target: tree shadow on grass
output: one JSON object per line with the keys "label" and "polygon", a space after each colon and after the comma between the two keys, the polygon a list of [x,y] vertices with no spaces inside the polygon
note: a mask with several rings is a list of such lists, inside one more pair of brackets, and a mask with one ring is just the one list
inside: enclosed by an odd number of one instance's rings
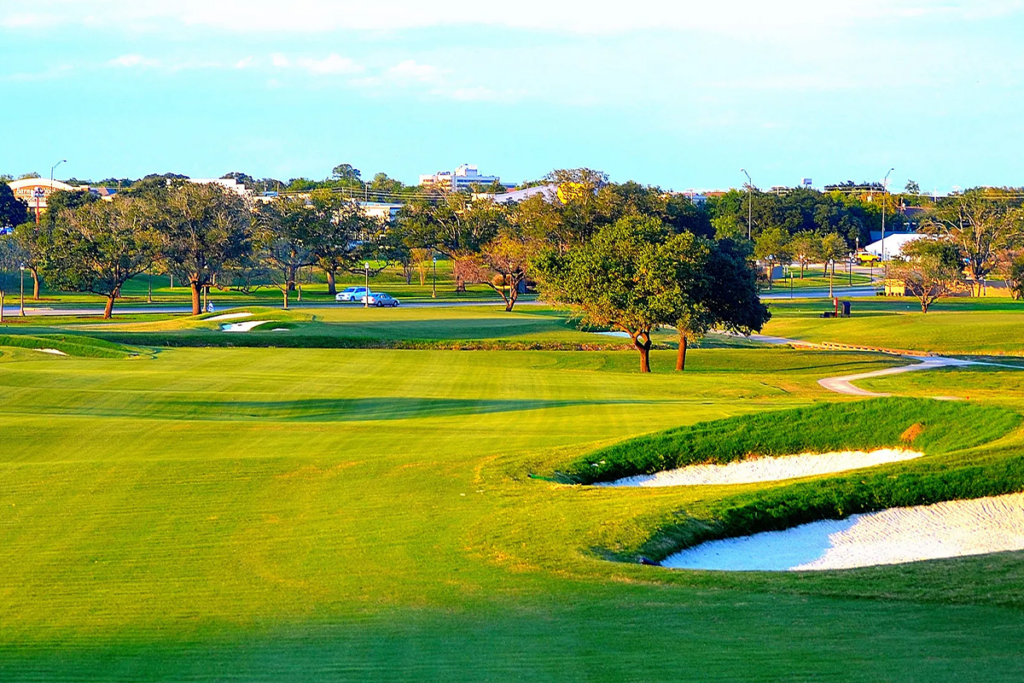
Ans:
{"label": "tree shadow on grass", "polygon": [[227,401],[219,402],[191,401],[167,405],[165,411],[150,416],[160,418],[175,417],[203,420],[262,420],[350,422],[473,415],[569,407],[587,405],[632,403],[636,401],[605,401],[454,399],[410,398],[364,398],[360,399],[310,399],[291,401]]}

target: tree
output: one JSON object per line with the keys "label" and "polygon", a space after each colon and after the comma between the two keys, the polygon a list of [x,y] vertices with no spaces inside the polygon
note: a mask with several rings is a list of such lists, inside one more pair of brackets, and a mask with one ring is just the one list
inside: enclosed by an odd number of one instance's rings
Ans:
{"label": "tree", "polygon": [[342,271],[362,271],[362,262],[375,258],[374,250],[381,231],[380,223],[364,214],[357,203],[343,198],[327,190],[316,190],[309,194],[309,200],[290,200],[302,203],[302,207],[295,217],[303,223],[316,264],[326,274],[329,294],[335,295],[337,275]]}
{"label": "tree", "polygon": [[317,258],[314,250],[315,234],[312,229],[313,221],[307,220],[310,212],[304,199],[288,198],[264,205],[257,211],[253,242],[258,259],[266,266],[265,270],[274,285],[281,290],[283,297],[283,309],[289,309],[289,293],[294,290],[297,274],[301,268],[315,263]]}
{"label": "tree", "polygon": [[111,318],[114,303],[125,281],[143,272],[151,265],[159,249],[160,237],[153,228],[153,210],[150,202],[139,198],[121,197],[111,202],[99,202],[62,212],[53,231],[42,244],[41,267],[54,287],[66,291],[85,291],[106,297],[103,319]]}
{"label": "tree", "polygon": [[957,247],[965,260],[965,269],[972,282],[972,296],[976,290],[979,296],[986,277],[996,265],[996,256],[1001,247],[1019,236],[1024,218],[1019,208],[1012,207],[1000,191],[972,190],[959,195],[952,196],[942,203],[931,218],[923,222],[921,228],[923,232],[944,238]]}
{"label": "tree", "polygon": [[27,255],[26,266],[32,276],[33,286],[32,296],[34,300],[40,299],[40,269],[41,251],[57,226],[59,217],[66,211],[74,211],[81,207],[101,201],[97,195],[87,191],[71,190],[73,191],[58,190],[47,196],[47,211],[42,222],[27,221],[15,228],[15,234]]}
{"label": "tree", "polygon": [[833,297],[833,282],[835,274],[835,266],[836,262],[841,260],[848,255],[848,246],[845,240],[839,235],[835,233],[830,233],[822,237],[820,241],[819,254],[823,260],[825,269],[829,271],[829,298]]}
{"label": "tree", "polygon": [[[680,278],[684,295],[679,299],[680,308],[675,325],[680,335],[677,357],[676,371],[684,371],[689,340],[700,338],[713,328],[743,334],[759,332],[772,316],[766,305],[759,299],[756,274],[746,257],[746,251],[730,240],[723,240],[711,244],[701,271],[695,271],[696,259],[689,273],[690,279]],[[686,260],[677,258],[677,263],[685,264]]]}
{"label": "tree", "polygon": [[554,304],[568,306],[587,324],[612,327],[627,333],[640,355],[640,372],[650,373],[651,334],[657,327],[674,323],[678,317],[680,290],[673,250],[665,246],[670,236],[662,223],[650,217],[628,216],[598,230],[592,239],[563,253],[551,248],[537,262],[544,298]]}
{"label": "tree", "polygon": [[524,287],[532,258],[540,249],[540,244],[522,230],[513,225],[508,225],[502,229],[496,237],[482,247],[480,257],[483,263],[497,273],[496,277],[488,280],[487,284],[499,294],[505,303],[506,312],[512,311],[519,297],[520,289]]}
{"label": "tree", "polygon": [[754,254],[757,259],[768,263],[767,276],[770,288],[773,281],[773,267],[775,263],[786,264],[790,262],[789,232],[776,226],[765,230],[756,238],[755,243]]}
{"label": "tree", "polygon": [[789,245],[794,261],[800,265],[800,278],[803,279],[806,267],[820,258],[820,242],[811,232],[802,232],[792,238]]}
{"label": "tree", "polygon": [[4,301],[6,294],[19,286],[19,279],[26,255],[13,235],[0,235],[0,322],[4,321]]}
{"label": "tree", "polygon": [[890,277],[903,281],[905,292],[917,297],[921,304],[922,313],[927,313],[933,303],[939,299],[959,291],[963,285],[963,269],[956,246],[947,241],[930,239],[921,239],[903,247],[903,259],[895,260],[890,266]]}
{"label": "tree", "polygon": [[912,180],[908,180],[905,186],[904,191],[905,194],[916,195],[920,195],[920,185],[916,181]]}
{"label": "tree", "polygon": [[340,180],[357,181],[361,178],[361,172],[350,164],[345,163],[335,166],[332,170],[332,176]]}
{"label": "tree", "polygon": [[251,212],[241,197],[215,184],[203,184],[179,183],[167,188],[160,193],[162,210],[158,216],[158,225],[163,237],[161,257],[169,271],[188,282],[192,291],[192,313],[197,316],[201,311],[200,296],[203,289],[212,285],[217,274],[226,267],[238,262],[251,251]]}
{"label": "tree", "polygon": [[1005,281],[1013,299],[1018,300],[1024,298],[1024,254],[1015,257],[1008,265],[1005,277]]}
{"label": "tree", "polygon": [[12,228],[25,222],[28,220],[28,205],[22,200],[16,197],[10,187],[6,182],[0,182],[0,231],[6,228]]}
{"label": "tree", "polygon": [[404,207],[399,215],[399,228],[405,236],[410,247],[430,248],[452,260],[457,292],[463,292],[467,282],[476,279],[480,272],[478,265],[474,260],[481,247],[496,236],[505,216],[501,208],[488,200],[473,202],[467,194],[446,192],[439,195],[436,203],[424,201],[411,202]]}

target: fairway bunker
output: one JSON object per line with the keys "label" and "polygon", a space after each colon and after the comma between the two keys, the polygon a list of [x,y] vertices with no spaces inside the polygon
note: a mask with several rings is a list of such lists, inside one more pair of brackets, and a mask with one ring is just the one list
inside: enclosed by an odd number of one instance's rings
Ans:
{"label": "fairway bunker", "polygon": [[219,321],[237,319],[251,316],[254,314],[250,312],[235,312],[231,313],[227,313],[214,316],[206,319],[209,321]]}
{"label": "fairway bunker", "polygon": [[656,487],[741,484],[776,481],[828,474],[921,458],[923,453],[901,449],[879,449],[868,452],[862,451],[829,452],[818,454],[812,453],[775,457],[756,457],[723,464],[697,464],[656,473],[626,477],[610,482],[598,482],[594,486],[615,487]]}
{"label": "fairway bunker", "polygon": [[256,320],[230,324],[222,324],[221,329],[223,332],[238,333],[250,332],[255,327],[271,322],[266,320]]}
{"label": "fairway bunker", "polygon": [[672,555],[660,564],[666,568],[732,571],[797,571],[843,569],[977,555],[1024,549],[1024,492],[1000,496],[943,502],[930,505],[889,509],[878,512],[854,515],[842,520],[826,520],[801,525],[787,530],[764,532],[748,536],[707,542]]}
{"label": "fairway bunker", "polygon": [[68,354],[64,352],[57,349],[49,348],[39,348],[33,350],[43,353],[59,356],[67,356]]}

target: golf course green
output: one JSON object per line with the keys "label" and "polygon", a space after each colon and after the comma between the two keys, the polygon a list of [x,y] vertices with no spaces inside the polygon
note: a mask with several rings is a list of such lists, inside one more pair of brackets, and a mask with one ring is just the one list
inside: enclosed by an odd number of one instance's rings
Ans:
{"label": "golf course green", "polygon": [[[639,374],[637,354],[540,306],[508,314],[496,308],[334,309],[245,310],[285,331],[223,332],[212,317],[14,322],[0,329],[0,681],[507,681],[1018,681],[1024,674],[1024,552],[815,573],[677,571],[638,564],[707,539],[884,507],[1024,490],[1024,374],[1009,366],[970,366],[871,379],[861,385],[899,398],[862,400],[828,392],[817,380],[908,363],[894,356],[786,348],[713,338],[690,352],[685,373],[675,373],[671,329],[656,336],[652,375]],[[650,471],[650,464],[629,459],[644,439],[731,446],[742,457],[755,436],[770,454],[808,445],[890,446],[916,424],[925,456],[916,460],[804,480],[723,486],[614,489],[577,484],[593,453],[621,452],[623,472]],[[819,321],[793,307],[780,307],[767,332],[816,340],[858,334],[853,342],[961,353],[1024,354],[1018,311],[946,310],[921,316],[888,311],[847,321]]]}

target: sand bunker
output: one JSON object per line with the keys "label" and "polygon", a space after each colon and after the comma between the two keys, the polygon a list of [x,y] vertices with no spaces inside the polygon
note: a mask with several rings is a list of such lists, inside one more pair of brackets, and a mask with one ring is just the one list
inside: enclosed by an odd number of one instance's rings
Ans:
{"label": "sand bunker", "polygon": [[1024,492],[996,497],[945,502],[932,505],[891,509],[869,514],[854,515],[844,520],[815,522],[784,531],[760,533],[746,537],[709,542],[670,556],[661,565],[671,568],[745,571],[756,570],[769,571],[841,569],[975,555],[1024,549]]}
{"label": "sand bunker", "polygon": [[227,313],[211,317],[205,320],[212,321],[218,321],[235,319],[247,317],[254,315],[250,312],[236,312],[232,313]]}
{"label": "sand bunker", "polygon": [[226,324],[221,326],[223,332],[248,332],[260,325],[270,322],[265,320],[258,320],[254,321],[248,321],[240,323]]}
{"label": "sand bunker", "polygon": [[922,453],[899,449],[882,449],[869,452],[857,451],[833,452],[821,454],[808,453],[790,456],[756,458],[725,464],[702,464],[646,475],[627,477],[615,481],[595,484],[599,486],[667,487],[672,486],[740,484],[782,480],[827,474],[920,458]]}
{"label": "sand bunker", "polygon": [[57,349],[49,348],[41,348],[39,349],[33,349],[36,351],[53,355],[63,356],[67,356],[68,354]]}

